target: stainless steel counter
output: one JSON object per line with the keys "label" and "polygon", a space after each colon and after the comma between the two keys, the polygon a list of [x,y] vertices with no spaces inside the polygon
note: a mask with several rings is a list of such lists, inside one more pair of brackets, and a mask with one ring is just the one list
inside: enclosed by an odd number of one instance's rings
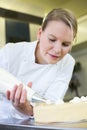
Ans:
{"label": "stainless steel counter", "polygon": [[53,123],[45,124],[35,123],[34,119],[32,117],[31,119],[23,120],[12,119],[8,119],[4,120],[6,119],[0,121],[0,130],[83,130],[87,129],[87,121],[84,121],[76,123]]}

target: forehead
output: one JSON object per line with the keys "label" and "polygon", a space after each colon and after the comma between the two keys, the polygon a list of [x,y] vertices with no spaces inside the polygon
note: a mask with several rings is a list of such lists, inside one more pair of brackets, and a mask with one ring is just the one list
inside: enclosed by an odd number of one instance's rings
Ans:
{"label": "forehead", "polygon": [[70,28],[71,30],[71,26],[64,21],[60,19],[56,20],[53,20],[48,22],[46,28],[49,26],[55,25],[53,26],[61,25],[59,26],[64,25]]}
{"label": "forehead", "polygon": [[56,21],[50,21],[44,31],[45,31],[45,33],[54,35],[56,37],[65,37],[65,38],[73,40],[73,30],[64,22],[60,20]]}

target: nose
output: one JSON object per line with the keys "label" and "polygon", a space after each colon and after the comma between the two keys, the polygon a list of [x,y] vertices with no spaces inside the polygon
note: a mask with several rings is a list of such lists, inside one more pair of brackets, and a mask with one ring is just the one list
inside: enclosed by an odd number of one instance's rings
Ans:
{"label": "nose", "polygon": [[61,41],[60,43],[59,41],[55,43],[54,47],[54,51],[57,53],[61,53],[62,49],[62,46]]}

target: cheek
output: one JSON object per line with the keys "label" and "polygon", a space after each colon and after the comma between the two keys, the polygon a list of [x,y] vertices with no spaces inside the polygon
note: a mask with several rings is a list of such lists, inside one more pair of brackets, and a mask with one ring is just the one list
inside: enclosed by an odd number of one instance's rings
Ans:
{"label": "cheek", "polygon": [[43,40],[40,44],[40,48],[44,51],[46,52],[47,51],[51,49],[51,47],[49,43],[45,40]]}
{"label": "cheek", "polygon": [[47,44],[43,43],[42,45],[41,43],[40,49],[41,47],[41,51],[44,53],[47,53],[48,49],[49,51],[49,46],[48,48]]}
{"label": "cheek", "polygon": [[52,45],[50,44],[48,38],[47,40],[46,36],[42,36],[40,39],[40,45],[41,51],[42,49],[45,53],[46,52],[52,49]]}

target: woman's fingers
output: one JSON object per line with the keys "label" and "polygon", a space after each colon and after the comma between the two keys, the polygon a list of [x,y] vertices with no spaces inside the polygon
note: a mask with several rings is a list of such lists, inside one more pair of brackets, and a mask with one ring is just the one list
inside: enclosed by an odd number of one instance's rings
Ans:
{"label": "woman's fingers", "polygon": [[23,88],[20,100],[20,103],[24,104],[27,100],[27,91],[24,89]]}
{"label": "woman's fingers", "polygon": [[[12,101],[13,106],[19,111],[27,115],[33,115],[33,109],[31,105],[29,103],[27,99],[27,92],[25,88],[24,89],[22,84],[18,85],[20,86],[16,85],[14,86],[12,90],[13,91],[9,91],[9,89],[6,94],[7,98],[11,101]],[[32,86],[32,82],[31,81],[28,85],[30,88]]]}
{"label": "woman's fingers", "polygon": [[11,91],[7,90],[6,95],[7,99],[10,100],[10,92]]}
{"label": "woman's fingers", "polygon": [[19,86],[15,85],[10,93],[10,99],[13,103],[15,100],[15,95],[18,87]]}
{"label": "woman's fingers", "polygon": [[15,104],[17,104],[17,106],[20,102],[21,97],[22,93],[23,85],[21,83],[17,88],[15,93],[14,91],[15,95],[14,100]]}
{"label": "woman's fingers", "polygon": [[[23,90],[23,84],[18,85],[20,86],[16,85],[15,85],[11,91],[8,90],[6,93],[6,95],[7,99],[12,101],[12,103],[16,106],[22,104],[24,104],[27,100],[27,92],[24,88]],[[28,85],[31,89],[32,86],[32,82],[29,82]]]}

